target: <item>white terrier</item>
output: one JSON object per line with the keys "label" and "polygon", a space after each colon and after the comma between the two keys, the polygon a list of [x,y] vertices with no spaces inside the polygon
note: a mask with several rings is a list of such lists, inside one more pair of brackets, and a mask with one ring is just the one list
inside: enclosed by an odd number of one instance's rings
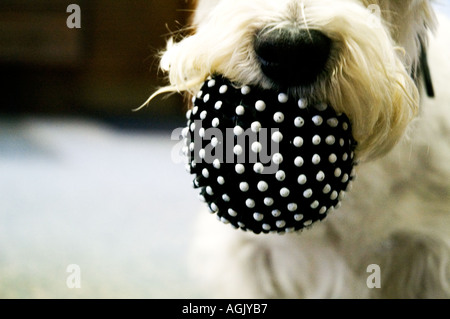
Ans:
{"label": "white terrier", "polygon": [[234,83],[276,91],[286,87],[291,96],[326,102],[337,112],[346,114],[352,125],[352,134],[356,141],[357,177],[341,206],[327,220],[302,233],[256,235],[224,226],[206,213],[202,215],[193,245],[193,267],[211,297],[240,298],[450,298],[450,105],[450,23],[443,18],[437,19],[429,0],[199,0],[193,19],[193,33],[180,41],[170,40],[161,60],[161,68],[168,72],[170,85],[154,94],[172,91],[187,92],[195,96],[209,76],[219,74]]}

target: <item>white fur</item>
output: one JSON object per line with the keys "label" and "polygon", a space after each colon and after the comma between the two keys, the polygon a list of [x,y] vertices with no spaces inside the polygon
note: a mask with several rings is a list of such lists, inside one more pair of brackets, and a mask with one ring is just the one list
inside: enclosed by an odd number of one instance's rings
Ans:
{"label": "white fur", "polygon": [[[170,42],[162,60],[162,66],[168,73],[171,85],[161,91],[187,91],[194,94],[208,75],[219,72],[235,82],[270,88],[271,84],[260,71],[252,49],[252,39],[256,31],[288,27],[319,29],[335,41],[331,58],[326,67],[330,76],[308,87],[293,88],[291,93],[326,101],[338,111],[346,113],[352,122],[353,134],[359,145],[357,155],[362,162],[358,167],[357,178],[341,207],[322,223],[300,234],[278,235],[253,235],[223,225],[203,211],[193,248],[192,263],[198,277],[215,297],[262,297],[311,298],[375,297],[450,298],[450,99],[449,22],[441,17],[436,37],[428,38],[429,30],[434,30],[435,18],[428,0],[389,1],[333,0],[200,0],[194,22],[196,33],[177,43]],[[419,38],[429,44],[428,53],[436,94],[434,99],[427,98],[421,87],[416,86],[410,75],[417,67],[420,48]],[[366,283],[367,267],[372,264],[379,264],[382,276],[380,289],[369,289]],[[381,9],[381,19],[376,19],[367,9],[368,4],[377,4]]]}

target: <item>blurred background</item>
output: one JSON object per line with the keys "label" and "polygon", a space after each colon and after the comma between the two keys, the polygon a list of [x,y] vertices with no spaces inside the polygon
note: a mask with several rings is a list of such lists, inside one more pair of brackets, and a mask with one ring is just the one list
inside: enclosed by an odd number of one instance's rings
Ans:
{"label": "blurred background", "polygon": [[[171,140],[171,131],[185,124],[185,109],[180,96],[158,97],[147,107],[133,113],[156,88],[164,84],[155,57],[171,33],[185,26],[189,10],[187,0],[160,1],[152,0],[115,1],[1,0],[0,5],[0,122],[0,298],[179,298],[200,296],[188,275],[187,256],[195,216],[201,204],[176,150],[178,140]],[[68,28],[66,22],[73,11],[65,12],[70,3],[77,3],[81,10],[81,28]],[[67,268],[71,264],[79,265],[81,288],[72,289],[65,283],[72,274]]]}
{"label": "blurred background", "polygon": [[[189,13],[189,0],[78,1],[48,0],[1,0],[0,5],[0,200],[0,298],[205,298],[189,276],[188,261],[189,243],[195,228],[195,216],[203,204],[197,199],[197,191],[192,188],[192,177],[186,173],[177,149],[179,141],[171,138],[173,130],[185,124],[185,110],[181,96],[158,97],[147,107],[137,112],[132,111],[142,104],[155,89],[164,84],[155,56],[171,32],[180,30],[186,23]],[[65,23],[70,14],[65,11],[70,3],[77,3],[81,10],[81,28],[69,29]],[[72,273],[67,271],[69,265],[79,265],[79,288],[71,288]],[[449,5],[446,0],[437,3],[439,11],[450,13]]]}

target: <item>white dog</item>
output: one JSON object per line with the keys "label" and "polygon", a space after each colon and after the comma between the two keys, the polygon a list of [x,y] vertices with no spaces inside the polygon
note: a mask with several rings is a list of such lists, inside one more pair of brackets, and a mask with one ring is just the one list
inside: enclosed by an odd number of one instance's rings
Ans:
{"label": "white dog", "polygon": [[[234,82],[256,86],[266,89],[277,89],[280,85],[289,86],[290,94],[328,101],[339,112],[346,113],[352,124],[353,135],[358,144],[356,155],[358,160],[357,177],[341,206],[327,220],[302,233],[257,235],[222,225],[207,213],[203,213],[193,246],[193,269],[208,290],[209,296],[241,298],[450,298],[450,89],[450,23],[443,18],[437,19],[429,0],[199,0],[193,19],[193,33],[180,41],[170,40],[161,60],[161,68],[167,72],[171,84],[157,92],[182,91],[195,95],[206,78],[212,74],[220,74]],[[305,34],[315,45],[312,53],[302,52],[295,46],[305,40]],[[261,52],[261,45],[273,53]],[[309,61],[313,54],[316,62]]]}

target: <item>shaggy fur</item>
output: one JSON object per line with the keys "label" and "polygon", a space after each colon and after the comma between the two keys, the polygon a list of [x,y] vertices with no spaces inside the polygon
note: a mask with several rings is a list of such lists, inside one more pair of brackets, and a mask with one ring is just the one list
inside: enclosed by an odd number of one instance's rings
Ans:
{"label": "shaggy fur", "polygon": [[[253,47],[256,32],[270,33],[280,29],[318,29],[333,40],[330,58],[325,66],[326,70],[313,84],[289,88],[291,95],[329,102],[338,112],[345,112],[352,122],[353,136],[357,141],[358,177],[342,206],[322,223],[300,234],[274,235],[256,235],[232,229],[219,223],[207,213],[202,213],[193,247],[193,269],[213,297],[335,298],[355,297],[404,298],[449,298],[450,293],[450,94],[447,88],[450,82],[449,39],[450,23],[441,17],[439,29],[429,0],[385,0],[200,0],[192,22],[196,32],[178,42],[170,40],[161,60],[161,66],[168,74],[170,85],[157,92],[184,91],[195,94],[207,76],[218,72],[234,82],[276,89],[276,84],[269,80],[260,69]],[[432,99],[424,93],[420,60],[422,47],[427,49],[436,96]],[[381,272],[381,288],[371,288],[367,286],[368,266],[378,265]],[[377,8],[379,15],[369,8]]]}

